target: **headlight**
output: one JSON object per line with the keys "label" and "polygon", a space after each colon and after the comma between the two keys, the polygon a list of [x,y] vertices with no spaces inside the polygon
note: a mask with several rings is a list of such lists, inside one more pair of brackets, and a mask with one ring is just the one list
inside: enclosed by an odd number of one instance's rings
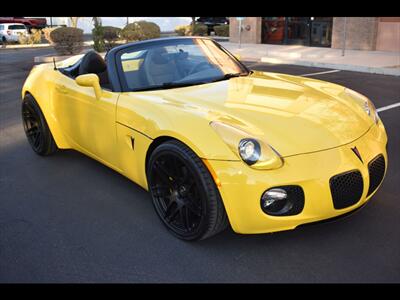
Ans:
{"label": "headlight", "polygon": [[238,147],[239,153],[241,157],[247,164],[252,165],[258,161],[261,155],[261,147],[259,143],[254,139],[250,139],[246,138],[240,141]]}
{"label": "headlight", "polygon": [[357,102],[363,109],[372,119],[374,123],[378,123],[379,117],[375,107],[373,103],[365,96],[353,90],[345,88],[345,93]]}
{"label": "headlight", "polygon": [[250,134],[243,130],[233,126],[217,121],[212,121],[210,125],[234,153],[247,164],[253,168],[260,169],[275,169],[281,167],[283,164],[283,160],[277,151],[272,148],[267,142],[263,141],[263,138],[258,138],[251,134]]}

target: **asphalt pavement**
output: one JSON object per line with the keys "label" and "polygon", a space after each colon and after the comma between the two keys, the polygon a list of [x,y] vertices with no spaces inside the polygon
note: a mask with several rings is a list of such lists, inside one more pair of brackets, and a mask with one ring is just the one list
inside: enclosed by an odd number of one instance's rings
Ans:
{"label": "asphalt pavement", "polygon": [[[293,282],[342,282],[347,283],[370,282],[400,282],[400,134],[400,106],[380,113],[389,137],[389,168],[381,188],[364,208],[349,217],[332,222],[299,227],[295,230],[271,234],[239,235],[229,229],[210,239],[192,243],[179,240],[167,232],[155,213],[148,193],[128,179],[99,163],[73,150],[62,151],[50,157],[42,158],[33,153],[24,135],[20,114],[21,87],[33,64],[33,56],[51,54],[52,49],[0,50],[0,283],[31,282],[121,282],[142,283],[146,282],[189,283],[255,282],[260,283]],[[400,77],[343,71],[307,76],[341,84],[367,95],[380,108],[400,101]],[[330,70],[298,66],[245,63],[254,69],[298,75],[324,72]]]}

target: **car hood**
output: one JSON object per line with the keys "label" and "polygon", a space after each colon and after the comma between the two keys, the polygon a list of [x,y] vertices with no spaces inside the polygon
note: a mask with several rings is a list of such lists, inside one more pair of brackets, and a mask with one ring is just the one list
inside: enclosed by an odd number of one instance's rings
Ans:
{"label": "car hood", "polygon": [[361,107],[344,92],[344,87],[334,84],[304,77],[262,72],[255,72],[251,75],[208,84],[182,88],[158,91],[153,91],[166,103],[181,107],[189,112],[196,113],[201,113],[210,121],[220,121],[240,128],[255,136],[266,141],[272,146],[284,157],[323,150],[341,146],[357,139],[367,132],[373,123]]}

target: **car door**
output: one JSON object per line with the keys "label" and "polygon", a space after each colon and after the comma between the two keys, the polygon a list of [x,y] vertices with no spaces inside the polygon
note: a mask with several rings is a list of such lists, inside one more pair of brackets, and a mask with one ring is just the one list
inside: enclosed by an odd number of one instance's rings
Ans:
{"label": "car door", "polygon": [[26,25],[20,24],[13,24],[8,26],[8,30],[10,31],[10,35],[12,38],[12,40],[16,40],[16,42],[19,38],[20,33],[21,34],[23,35],[27,35],[27,30],[25,26]]}
{"label": "car door", "polygon": [[63,131],[67,138],[74,148],[89,155],[114,169],[118,169],[118,158],[116,146],[116,125],[115,120],[116,110],[116,106],[119,94],[103,88],[101,97],[97,99],[93,87],[84,87],[80,86],[72,79],[60,73],[55,86],[55,91],[54,112]]}

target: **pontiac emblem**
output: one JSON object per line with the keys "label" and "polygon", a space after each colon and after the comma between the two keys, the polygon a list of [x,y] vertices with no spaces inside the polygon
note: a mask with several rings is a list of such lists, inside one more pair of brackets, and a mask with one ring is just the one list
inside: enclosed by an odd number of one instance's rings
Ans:
{"label": "pontiac emblem", "polygon": [[363,161],[359,152],[357,148],[358,147],[353,147],[355,148],[351,148],[351,149],[359,159],[363,164]]}

